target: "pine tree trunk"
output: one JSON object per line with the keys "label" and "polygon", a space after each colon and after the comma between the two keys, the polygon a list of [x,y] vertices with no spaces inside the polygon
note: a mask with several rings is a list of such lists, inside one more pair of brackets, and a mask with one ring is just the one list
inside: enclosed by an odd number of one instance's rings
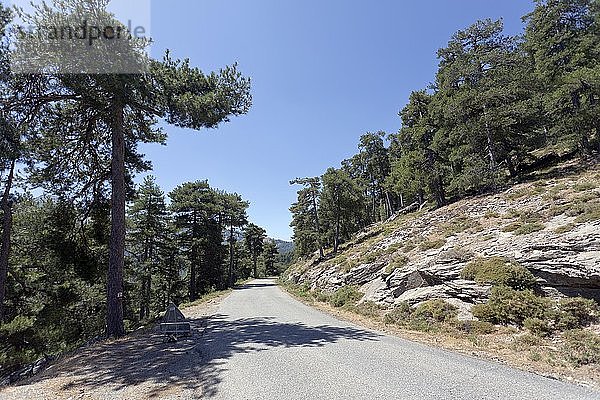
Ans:
{"label": "pine tree trunk", "polygon": [[490,159],[490,169],[493,175],[493,182],[494,188],[496,185],[496,176],[497,162],[494,150],[494,144],[487,116],[487,109],[484,105],[483,112],[485,121],[485,125],[487,145],[488,155]]}
{"label": "pine tree trunk", "polygon": [[511,178],[515,178],[517,176],[517,172],[513,162],[510,156],[507,156],[505,159],[509,172]]}
{"label": "pine tree trunk", "polygon": [[255,279],[258,278],[257,273],[257,255],[256,252],[253,256],[253,276]]}
{"label": "pine tree trunk", "polygon": [[146,281],[145,288],[146,286],[146,291],[145,296],[146,294],[145,303],[145,318],[149,318],[150,316],[151,295],[152,285],[151,273],[149,272],[147,276],[146,277]]}
{"label": "pine tree trunk", "polygon": [[424,193],[423,189],[419,189],[418,192],[418,199],[419,205],[425,204],[424,203]]}
{"label": "pine tree trunk", "polygon": [[[140,286],[139,297],[140,301],[139,306],[139,320],[143,320],[145,316],[146,310],[146,278],[148,271],[147,266],[149,255],[149,251],[148,236],[144,240],[144,249],[142,257],[139,261],[142,267],[142,271],[140,281]],[[145,228],[148,229],[147,223]]]}
{"label": "pine tree trunk", "polygon": [[436,181],[437,191],[436,189],[437,199],[437,203],[438,207],[443,207],[446,203],[446,194],[444,188],[442,175],[438,175]]}
{"label": "pine tree trunk", "polygon": [[373,187],[371,198],[372,196],[371,215],[371,223],[377,222],[376,215],[376,197],[375,190]]}
{"label": "pine tree trunk", "polygon": [[340,202],[340,194],[338,193],[337,197],[337,201],[336,224],[335,228],[334,247],[334,254],[337,254],[339,245],[340,227],[340,215],[341,211]]}
{"label": "pine tree trunk", "polygon": [[385,191],[386,204],[387,210],[387,218],[389,219],[392,215],[394,212],[394,210],[390,196],[388,191]]}
{"label": "pine tree trunk", "polygon": [[233,221],[230,227],[230,236],[229,240],[230,244],[230,251],[229,268],[228,275],[229,287],[233,287],[234,285],[233,279],[234,257],[234,246],[235,242],[234,235],[234,230]]}
{"label": "pine tree trunk", "polygon": [[149,259],[150,263],[146,272],[146,291],[147,289],[145,301],[146,308],[145,313],[146,311],[146,318],[150,317],[151,304],[152,300],[152,274],[155,269],[154,266],[154,237],[151,237],[149,247]]}
{"label": "pine tree trunk", "polygon": [[124,106],[116,101],[114,109],[112,132],[112,156],[111,167],[112,189],[111,218],[111,231],[109,251],[110,252],[107,279],[107,337],[119,337],[124,335],[123,312],[123,281],[125,238],[125,205],[126,201],[125,184],[125,170],[124,115]]}
{"label": "pine tree trunk", "polygon": [[5,312],[4,303],[6,293],[6,289],[8,270],[9,257],[11,241],[12,219],[12,207],[10,199],[10,194],[13,180],[16,161],[12,160],[6,185],[1,202],[1,206],[3,213],[2,234],[2,238],[0,250],[0,324],[4,319]]}
{"label": "pine tree trunk", "polygon": [[190,273],[189,288],[189,295],[190,301],[195,301],[197,298],[197,275],[198,251],[196,242],[197,234],[197,222],[198,218],[197,217],[196,210],[194,210],[193,213],[192,241],[191,248]]}
{"label": "pine tree trunk", "polygon": [[197,287],[196,283],[197,279],[196,272],[196,260],[197,258],[196,253],[197,253],[195,243],[192,246],[192,259],[190,264],[190,268],[189,291],[189,295],[190,301],[195,301],[197,298]]}
{"label": "pine tree trunk", "polygon": [[324,252],[323,247],[321,243],[320,234],[321,231],[320,226],[320,222],[318,216],[318,211],[316,197],[316,196],[313,190],[312,195],[313,211],[314,215],[316,228],[317,232],[317,242],[319,249],[320,258],[324,258]]}
{"label": "pine tree trunk", "polygon": [[580,142],[581,151],[582,155],[589,155],[590,153],[591,146],[590,145],[589,139],[586,133],[584,132],[581,137]]}

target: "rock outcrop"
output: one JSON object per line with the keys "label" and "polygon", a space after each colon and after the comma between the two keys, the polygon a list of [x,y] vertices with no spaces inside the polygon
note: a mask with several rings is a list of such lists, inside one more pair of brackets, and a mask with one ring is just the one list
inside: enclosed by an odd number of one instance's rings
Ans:
{"label": "rock outcrop", "polygon": [[582,296],[600,300],[600,170],[597,166],[574,175],[517,185],[502,193],[466,199],[443,208],[398,216],[361,232],[350,242],[343,246],[340,254],[319,261],[316,257],[296,264],[287,273],[288,279],[327,291],[332,291],[344,285],[357,285],[365,295],[363,300],[392,305],[399,302],[414,304],[434,298],[443,298],[459,306],[466,319],[471,305],[487,301],[491,288],[461,278],[461,271],[469,262],[477,258],[502,257],[519,263],[529,269],[537,279],[538,289],[552,296]]}

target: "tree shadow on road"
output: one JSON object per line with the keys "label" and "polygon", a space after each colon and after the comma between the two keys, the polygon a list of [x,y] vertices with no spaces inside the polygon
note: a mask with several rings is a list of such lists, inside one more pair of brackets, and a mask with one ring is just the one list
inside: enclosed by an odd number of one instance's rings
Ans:
{"label": "tree shadow on road", "polygon": [[227,359],[237,354],[295,347],[319,347],[342,340],[373,341],[380,337],[376,333],[351,327],[323,326],[307,326],[301,323],[283,323],[270,318],[249,318],[229,320],[220,314],[209,318],[192,320],[194,335],[174,343],[163,343],[162,337],[156,333],[135,335],[128,338],[110,343],[104,343],[93,346],[60,363],[53,368],[21,384],[26,385],[46,379],[58,379],[61,383],[60,390],[66,392],[78,391],[82,393],[101,393],[112,398],[127,398],[130,390],[139,389],[141,398],[160,398],[183,392],[197,396],[213,397],[217,393]]}
{"label": "tree shadow on road", "polygon": [[203,343],[203,392],[208,397],[212,397],[216,394],[222,371],[221,365],[229,358],[236,354],[266,351],[270,351],[276,348],[309,347],[320,347],[342,340],[371,341],[377,340],[379,335],[370,331],[349,327],[341,327],[324,325],[318,326],[308,326],[301,323],[282,323],[268,317],[227,320],[221,315],[215,315],[209,320]]}
{"label": "tree shadow on road", "polygon": [[260,281],[254,281],[242,284],[235,287],[235,290],[254,289],[259,288],[274,287],[278,285],[272,281],[262,280]]}

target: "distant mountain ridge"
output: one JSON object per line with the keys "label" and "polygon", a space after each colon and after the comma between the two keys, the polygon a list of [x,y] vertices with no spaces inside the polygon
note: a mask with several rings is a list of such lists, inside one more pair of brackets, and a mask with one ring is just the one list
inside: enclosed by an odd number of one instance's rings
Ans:
{"label": "distant mountain ridge", "polygon": [[285,255],[293,252],[294,250],[294,246],[293,242],[289,241],[285,241],[280,239],[272,239],[275,243],[277,247],[277,249],[280,255]]}

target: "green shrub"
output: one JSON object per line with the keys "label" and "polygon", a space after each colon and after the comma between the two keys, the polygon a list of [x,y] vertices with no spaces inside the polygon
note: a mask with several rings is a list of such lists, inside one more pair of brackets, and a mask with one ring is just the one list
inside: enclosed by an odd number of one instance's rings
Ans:
{"label": "green shrub", "polygon": [[558,306],[558,310],[556,314],[556,327],[561,330],[568,330],[581,328],[597,321],[598,319],[599,308],[597,303],[592,300],[578,297],[576,298],[564,298],[559,301]]}
{"label": "green shrub", "polygon": [[451,321],[451,325],[458,330],[469,334],[480,335],[490,334],[496,332],[496,326],[491,323],[483,321],[471,320],[459,320],[455,319]]}
{"label": "green shrub", "polygon": [[583,207],[583,212],[576,218],[575,223],[584,223],[593,221],[600,220],[600,203],[594,202],[587,202]]}
{"label": "green shrub", "polygon": [[531,350],[529,355],[529,359],[535,362],[538,362],[542,360],[542,354],[537,351],[533,350]]}
{"label": "green shrub", "polygon": [[564,225],[559,227],[554,230],[554,233],[559,234],[561,234],[566,233],[571,231],[575,228],[575,224],[571,223]]}
{"label": "green shrub", "polygon": [[393,243],[386,248],[385,253],[388,254],[392,254],[399,250],[402,246],[402,244],[400,243]]}
{"label": "green shrub", "polygon": [[545,225],[542,223],[543,219],[542,215],[536,212],[526,211],[521,212],[521,211],[510,210],[507,216],[510,217],[518,217],[519,221],[511,223],[503,228],[503,232],[513,232],[517,235],[521,235],[528,234],[545,229]]}
{"label": "green shrub", "polygon": [[516,200],[523,197],[527,196],[531,194],[528,188],[524,188],[522,189],[518,189],[513,191],[506,196],[509,200]]}
{"label": "green shrub", "polygon": [[585,208],[585,204],[580,202],[572,202],[572,203],[565,205],[565,214],[570,217],[576,217],[581,215],[585,213],[586,209]]}
{"label": "green shrub", "polygon": [[503,220],[504,219],[508,219],[519,218],[520,216],[520,212],[512,208],[508,210],[506,214],[502,215]]}
{"label": "green shrub", "polygon": [[378,315],[381,308],[377,303],[371,301],[367,301],[356,305],[347,305],[343,307],[348,310],[364,316],[373,317]]}
{"label": "green shrub", "polygon": [[357,261],[349,258],[344,260],[341,264],[339,264],[340,271],[347,273],[349,272],[358,265]]}
{"label": "green shrub", "polygon": [[384,315],[384,323],[389,324],[394,324],[402,326],[412,330],[427,332],[438,331],[444,328],[445,323],[454,323],[458,313],[456,307],[443,300],[437,299],[435,300],[430,300],[421,304],[415,308],[404,302],[399,304],[391,311]]}
{"label": "green shrub", "polygon": [[573,200],[580,203],[585,203],[596,200],[596,199],[600,198],[600,193],[596,192],[588,192],[575,197]]}
{"label": "green shrub", "polygon": [[484,218],[485,217],[487,219],[491,219],[500,218],[500,214],[497,212],[492,210],[488,210],[485,214]]}
{"label": "green shrub", "polygon": [[449,221],[442,225],[441,230],[445,237],[449,237],[465,231],[478,225],[480,222],[473,220],[467,216],[459,216]]}
{"label": "green shrub", "polygon": [[535,223],[526,223],[517,228],[514,232],[514,234],[518,235],[522,235],[529,234],[535,232],[540,231],[545,229],[545,225],[543,223],[537,222],[533,222]]}
{"label": "green shrub", "polygon": [[578,183],[573,186],[573,189],[578,192],[589,191],[590,191],[596,188],[597,187],[596,183],[590,182],[581,182],[583,183]]}
{"label": "green shrub", "polygon": [[446,242],[445,239],[430,239],[423,242],[418,246],[421,251],[425,251],[433,249],[438,249],[444,246]]}
{"label": "green shrub", "polygon": [[[294,295],[300,297],[304,299],[310,300],[312,296],[310,289],[310,285],[307,283],[301,284],[285,283],[284,285],[287,290]],[[191,303],[185,303],[181,305],[181,308],[185,308],[194,305]]]}
{"label": "green shrub", "polygon": [[381,257],[384,253],[384,251],[380,250],[370,250],[361,256],[360,261],[361,264],[371,264],[377,261],[377,259]]}
{"label": "green shrub", "polygon": [[505,232],[513,232],[520,228],[522,225],[521,223],[517,222],[513,223],[512,223],[503,227],[502,231]]}
{"label": "green shrub", "polygon": [[417,317],[413,315],[408,321],[406,325],[407,328],[415,331],[426,332],[437,332],[440,330],[441,324],[431,321],[421,317]]}
{"label": "green shrub", "polygon": [[514,339],[511,346],[513,350],[520,351],[524,351],[529,350],[533,347],[542,344],[542,341],[539,336],[536,336],[531,334],[525,333],[525,334],[517,336]]}
{"label": "green shrub", "polygon": [[325,303],[328,302],[329,302],[331,296],[330,294],[319,289],[318,289],[314,291],[313,290],[312,295],[316,301]]}
{"label": "green shrub", "polygon": [[548,311],[551,305],[551,300],[538,296],[531,290],[518,291],[505,286],[493,287],[489,301],[485,304],[476,305],[471,309],[474,316],[483,321],[499,324],[512,324],[522,326],[525,319],[530,318],[548,319]]}
{"label": "green shrub", "polygon": [[418,246],[412,241],[410,241],[406,243],[402,249],[404,253],[407,253],[415,249]]}
{"label": "green shrub", "polygon": [[342,286],[335,291],[330,297],[330,303],[335,307],[342,307],[348,304],[354,304],[364,296],[355,286]]}
{"label": "green shrub", "polygon": [[[15,317],[12,321],[0,325],[0,375],[19,368],[28,363],[33,361],[41,354],[44,343],[42,330],[36,329],[36,317],[21,316]],[[33,348],[27,348],[30,342]],[[45,333],[51,333],[49,330]]]}
{"label": "green shrub", "polygon": [[531,288],[535,285],[536,280],[532,273],[527,269],[519,264],[512,262],[500,257],[486,258],[477,259],[471,262],[464,267],[461,273],[461,278],[469,280],[473,280],[480,284],[505,285],[517,290],[522,290]]}
{"label": "green shrub", "polygon": [[445,322],[455,318],[458,314],[457,307],[441,299],[433,299],[425,302],[416,307],[412,315],[413,319],[423,319],[430,323],[441,322]]}
{"label": "green shrub", "polygon": [[369,253],[371,254],[368,254],[362,259],[361,260],[363,263],[368,264],[374,263],[377,259],[377,255],[373,253]]}
{"label": "green shrub", "polygon": [[485,322],[496,323],[496,320],[494,310],[486,304],[474,304],[471,310],[472,315],[480,321]]}
{"label": "green shrub", "polygon": [[569,210],[569,205],[563,205],[557,206],[559,205],[552,205],[548,211],[548,215],[552,217],[564,214]]}
{"label": "green shrub", "polygon": [[533,334],[539,336],[544,337],[549,335],[552,331],[548,320],[537,318],[526,318],[523,322],[523,326]]}
{"label": "green shrub", "polygon": [[592,332],[584,330],[573,330],[565,333],[564,337],[565,343],[562,352],[564,357],[575,366],[579,366],[591,364],[600,364],[600,336]]}
{"label": "green shrub", "polygon": [[443,257],[446,259],[455,260],[463,262],[466,262],[472,259],[474,255],[473,252],[466,248],[462,247],[454,247],[444,252]]}
{"label": "green shrub", "polygon": [[401,302],[395,306],[393,310],[384,315],[384,323],[389,324],[402,324],[407,322],[410,318],[412,310],[409,304],[404,302]]}
{"label": "green shrub", "polygon": [[543,218],[541,214],[537,212],[527,211],[523,211],[525,212],[520,212],[519,215],[520,221],[526,224],[533,224],[541,222]]}

